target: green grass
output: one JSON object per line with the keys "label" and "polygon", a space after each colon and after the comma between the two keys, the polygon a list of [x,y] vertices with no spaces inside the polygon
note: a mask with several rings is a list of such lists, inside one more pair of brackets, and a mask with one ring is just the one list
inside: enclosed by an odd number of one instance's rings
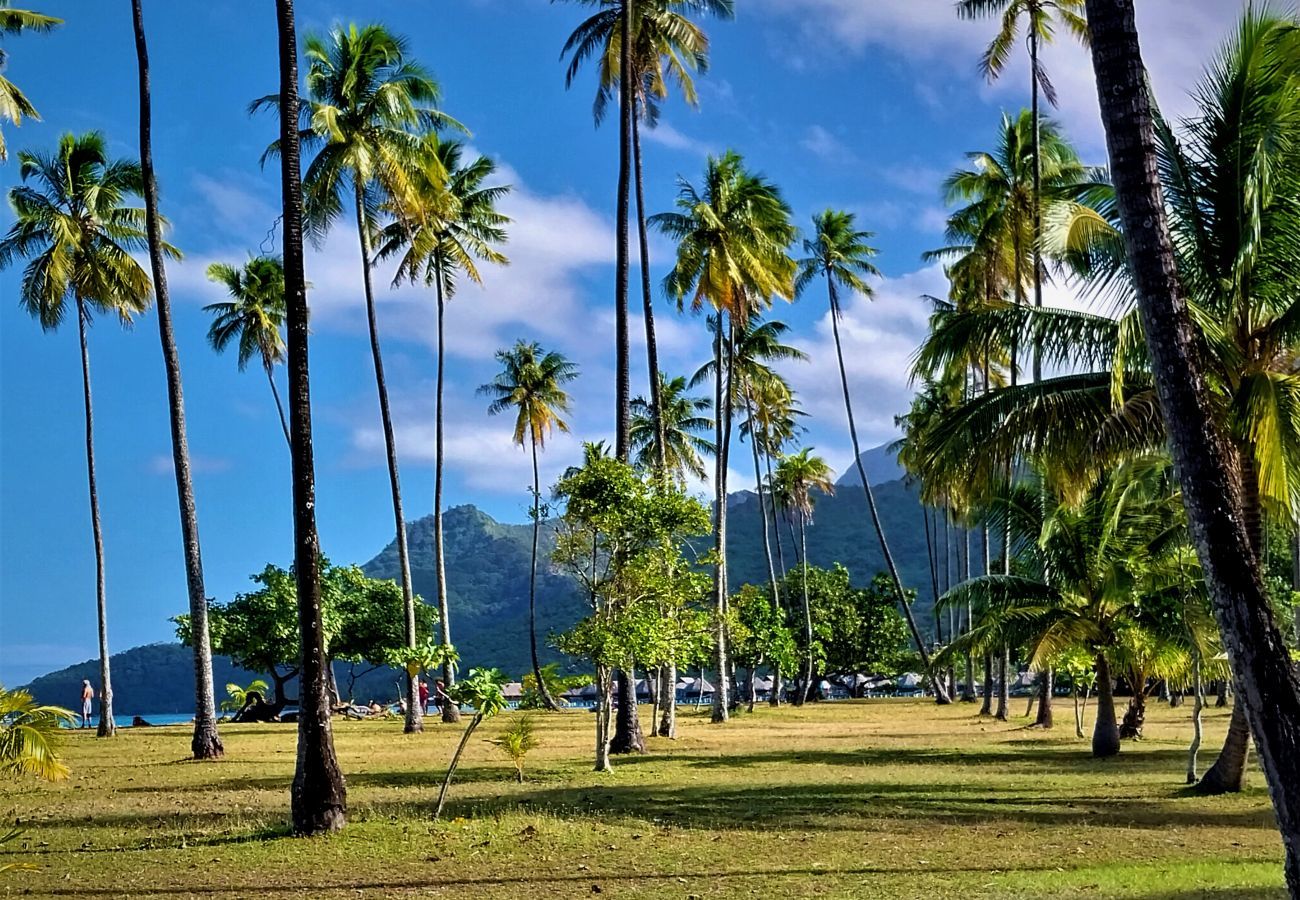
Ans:
{"label": "green grass", "polygon": [[[528,783],[517,785],[509,758],[485,741],[473,741],[454,786],[445,824],[427,819],[459,728],[437,724],[425,736],[403,737],[400,721],[336,723],[336,744],[348,779],[350,822],[344,833],[314,841],[287,837],[286,821],[296,735],[293,726],[229,726],[222,731],[228,755],[218,763],[185,762],[190,733],[183,727],[129,730],[106,742],[78,733],[66,745],[73,776],[61,785],[5,784],[0,816],[29,830],[0,854],[0,862],[28,860],[39,870],[0,876],[0,894],[70,897],[364,897],[545,898],[601,895],[620,898],[799,898],[1082,897],[1219,898],[1282,897],[1281,847],[1260,773],[1242,796],[1200,799],[1182,787],[1190,711],[1151,703],[1146,741],[1128,745],[1114,761],[1092,761],[1085,741],[1075,740],[1068,702],[1058,706],[1058,727],[1050,734],[977,718],[973,707],[904,701],[868,701],[759,711],[720,728],[687,712],[677,742],[653,739],[647,756],[619,759],[614,774],[590,773],[592,716],[584,712],[536,717],[541,746],[528,756]],[[1202,766],[1212,762],[1226,726],[1226,710],[1210,710]],[[479,733],[493,738],[505,723],[498,719]]]}

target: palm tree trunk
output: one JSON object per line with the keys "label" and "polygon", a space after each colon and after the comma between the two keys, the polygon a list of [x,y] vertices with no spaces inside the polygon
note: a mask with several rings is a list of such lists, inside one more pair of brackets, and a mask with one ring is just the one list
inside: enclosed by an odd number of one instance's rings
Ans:
{"label": "palm tree trunk", "polygon": [[935,690],[936,702],[942,706],[951,702],[934,667],[919,630],[888,543],[865,469],[861,460],[861,454],[852,407],[838,324],[840,312],[833,280],[828,280],[832,328],[854,460],[860,476],[871,519],[894,590],[896,600],[903,614],[923,665],[930,677]]}
{"label": "palm tree trunk", "polygon": [[465,730],[450,763],[439,793],[432,820],[436,821],[440,818],[443,811],[448,790],[453,777],[465,748],[473,734],[481,723],[483,719],[483,713],[476,713]]}
{"label": "palm tree trunk", "polygon": [[156,181],[152,156],[152,125],[150,71],[141,0],[133,0],[132,11],[138,66],[140,147],[149,252],[168,393],[169,418],[187,584],[195,677],[195,716],[191,752],[194,759],[214,759],[223,756],[223,746],[217,731],[207,604],[188,447],[180,364],[172,323],[170,299],[164,260]]}
{"label": "palm tree trunk", "polygon": [[1199,653],[1194,652],[1193,673],[1194,705],[1193,714],[1193,738],[1188,751],[1188,757],[1186,783],[1190,785],[1196,784],[1198,780],[1198,753],[1202,742],[1203,732],[1203,710],[1205,706],[1205,697],[1204,686],[1201,674],[1201,665]]}
{"label": "palm tree trunk", "polygon": [[[363,278],[368,327],[385,444],[398,552],[400,582],[403,594],[406,623],[406,644],[413,649],[417,643],[415,607],[400,486],[397,453],[381,350],[377,328],[377,318],[371,274],[371,256],[369,226],[364,206],[363,185],[357,180],[354,185],[357,223],[362,255]],[[406,675],[407,710],[404,726],[405,734],[423,731],[423,710],[419,701],[418,680],[407,670]]]}
{"label": "palm tree trunk", "polygon": [[[974,666],[974,655],[968,651],[965,655],[965,681],[961,698],[963,703],[971,703],[976,702]],[[969,580],[971,576],[970,553],[970,531],[964,528],[965,557],[964,568],[964,580]],[[973,606],[968,596],[965,610],[966,618],[965,633],[969,633],[973,628]]]}
{"label": "palm tree trunk", "polygon": [[1039,698],[1038,713],[1034,726],[1046,729],[1053,729],[1053,690],[1054,674],[1051,667],[1046,667],[1039,673]]}
{"label": "palm tree trunk", "polygon": [[540,700],[547,710],[559,712],[559,707],[547,688],[541,673],[537,647],[536,614],[536,581],[538,549],[541,519],[540,498],[540,483],[536,434],[530,427],[530,441],[534,482],[533,487],[533,507],[532,512],[533,526],[529,586],[529,630],[532,667]]}
{"label": "palm tree trunk", "polygon": [[644,737],[639,721],[639,713],[635,685],[635,666],[615,670],[616,687],[618,699],[614,734],[609,749],[612,754],[640,754],[646,751]]}
{"label": "palm tree trunk", "polygon": [[87,335],[86,331],[88,314],[83,298],[78,294],[76,298],[81,358],[85,420],[85,436],[89,497],[96,564],[96,587],[98,634],[100,662],[100,715],[97,734],[101,737],[113,737],[116,732],[114,716],[106,617],[106,585],[103,540],[95,468],[93,416]]}
{"label": "palm tree trunk", "polygon": [[715,689],[711,720],[717,724],[728,720],[725,679],[728,658],[725,626],[726,586],[726,466],[724,440],[725,420],[724,408],[723,331],[723,314],[720,310],[716,315],[714,340],[715,388],[715,473],[714,546],[716,559],[713,582],[715,613],[715,659],[719,682]]}
{"label": "palm tree trunk", "polygon": [[[755,472],[757,497],[763,534],[763,544],[772,595],[772,608],[779,613],[781,607],[779,589],[772,549],[767,507],[764,502],[764,492],[757,437],[758,433],[754,413],[754,400],[748,389],[745,395],[751,447]],[[769,697],[769,705],[779,707],[779,686],[780,676],[779,665],[773,665],[773,689]]]}
{"label": "palm tree trunk", "polygon": [[801,568],[801,581],[804,623],[804,633],[806,645],[804,664],[796,705],[803,705],[808,700],[813,672],[813,639],[812,622],[807,577],[808,571],[806,543],[806,530],[807,524],[806,515],[800,514],[800,542],[805,562]]}
{"label": "palm tree trunk", "polygon": [[1097,707],[1092,742],[1092,753],[1095,758],[1108,758],[1120,753],[1120,736],[1116,715],[1113,691],[1114,687],[1108,660],[1103,652],[1098,652],[1096,660],[1097,688]]}
{"label": "palm tree trunk", "polygon": [[995,718],[1000,721],[1009,721],[1009,684],[1011,672],[1010,648],[1003,644],[999,654],[998,665],[998,700]]}
{"label": "palm tree trunk", "polygon": [[1196,785],[1197,794],[1212,795],[1240,792],[1244,786],[1251,741],[1251,730],[1242,699],[1238,693],[1231,716],[1224,744],[1216,761]]}
{"label": "palm tree trunk", "polygon": [[[435,279],[437,306],[437,343],[435,437],[434,504],[434,543],[437,595],[439,611],[440,644],[446,649],[452,646],[450,626],[449,598],[446,574],[443,512],[444,454],[445,316],[446,294],[440,265]],[[444,723],[457,723],[460,719],[459,705],[445,698],[441,703],[441,716]],[[450,657],[444,656],[442,667],[442,677],[445,693],[455,682],[455,671]]]}
{"label": "palm tree trunk", "polygon": [[994,675],[993,656],[987,652],[984,656],[984,681],[982,693],[982,702],[979,716],[992,716],[992,704]]}
{"label": "palm tree trunk", "polygon": [[662,405],[662,395],[652,294],[643,180],[643,169],[639,125],[639,117],[634,111],[631,120],[631,134],[634,166],[640,269],[649,382],[653,416],[657,466],[660,472],[666,472],[666,443]]}
{"label": "palm tree trunk", "polygon": [[619,166],[617,188],[615,315],[616,327],[616,457],[627,463],[630,452],[630,353],[628,316],[629,310],[629,231],[628,227],[631,157],[631,122],[634,115],[631,88],[630,36],[633,30],[633,4],[625,3],[620,19],[621,41],[619,91]]}
{"label": "palm tree trunk", "polygon": [[1278,824],[1286,850],[1286,878],[1292,896],[1300,896],[1300,780],[1292,776],[1300,756],[1300,680],[1272,612],[1258,562],[1242,520],[1234,455],[1222,436],[1213,413],[1198,357],[1198,337],[1180,288],[1159,180],[1155,131],[1132,3],[1121,0],[1086,0],[1092,54],[1117,195],[1141,319],[1188,518],[1238,690],[1237,702],[1244,706],[1268,782]]}
{"label": "palm tree trunk", "polygon": [[783,580],[787,572],[779,526],[780,518],[775,494],[771,489],[773,477],[772,458],[771,454],[765,448],[763,455],[767,476],[769,508],[771,515],[771,527],[776,549],[778,564]]}
{"label": "palm tree trunk", "polygon": [[662,712],[658,727],[658,735],[665,738],[676,739],[676,690],[677,670],[675,662],[670,662],[661,667],[661,683],[660,692],[662,700]]}
{"label": "palm tree trunk", "polygon": [[282,428],[287,444],[291,449],[292,443],[289,428],[285,413],[274,377],[274,366],[269,362],[264,362],[264,368],[277,410]]}
{"label": "palm tree trunk", "polygon": [[295,563],[300,641],[300,677],[297,763],[291,790],[292,825],[296,834],[312,835],[339,830],[346,822],[346,788],[334,751],[324,672],[324,634],[322,626],[318,536],[315,515],[315,495],[308,351],[308,310],[303,260],[301,164],[300,157],[297,53],[293,0],[276,0],[280,70],[280,145],[289,391],[293,441],[292,461]]}
{"label": "palm tree trunk", "polygon": [[[1039,44],[1038,24],[1031,19],[1028,29],[1028,37],[1031,60],[1031,76],[1032,84],[1031,115],[1033,120],[1032,149],[1033,182],[1032,186],[1033,268],[1034,308],[1042,309],[1043,303],[1041,243],[1042,239],[1042,184],[1040,93]],[[1033,377],[1035,382],[1041,381],[1041,340],[1036,340],[1033,349]]]}

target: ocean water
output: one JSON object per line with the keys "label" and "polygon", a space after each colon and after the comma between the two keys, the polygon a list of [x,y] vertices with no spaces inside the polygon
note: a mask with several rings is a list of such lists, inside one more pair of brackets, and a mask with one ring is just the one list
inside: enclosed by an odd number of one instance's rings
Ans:
{"label": "ocean water", "polygon": [[[145,713],[141,717],[153,726],[176,725],[188,725],[193,721],[194,715],[189,713],[149,714]],[[118,728],[129,728],[134,717],[139,714],[131,713],[123,714],[115,711],[114,716]],[[90,722],[91,730],[98,724],[98,712],[97,708]],[[77,716],[72,727],[78,727],[80,723],[80,717]]]}

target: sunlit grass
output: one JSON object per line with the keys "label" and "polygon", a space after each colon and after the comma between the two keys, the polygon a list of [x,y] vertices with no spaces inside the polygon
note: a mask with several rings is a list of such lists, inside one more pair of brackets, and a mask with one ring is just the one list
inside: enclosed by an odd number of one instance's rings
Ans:
{"label": "sunlit grass", "polygon": [[[78,733],[67,743],[72,778],[63,784],[5,786],[0,813],[29,830],[0,854],[0,862],[28,860],[39,870],[0,876],[0,892],[35,896],[440,896],[468,898],[631,897],[1159,897],[1281,897],[1281,847],[1260,773],[1243,796],[1220,798],[1193,797],[1182,788],[1189,711],[1151,704],[1147,738],[1106,763],[1089,759],[1087,742],[1076,740],[1066,703],[1051,734],[977,718],[973,706],[873,700],[758,712],[720,728],[688,712],[676,742],[652,738],[649,756],[619,760],[612,776],[590,772],[591,714],[578,712],[536,718],[540,746],[528,756],[528,782],[518,786],[510,759],[486,741],[473,741],[453,789],[446,823],[433,825],[427,817],[459,730],[438,724],[422,737],[403,737],[400,722],[338,722],[335,738],[349,787],[350,825],[328,839],[298,840],[286,836],[288,784],[294,766],[294,726],[230,726],[223,731],[228,756],[216,764],[184,761],[190,735],[185,727],[128,730],[109,742]],[[1226,710],[1208,712],[1205,763],[1211,762],[1226,725]],[[481,736],[493,738],[505,722],[486,724]]]}

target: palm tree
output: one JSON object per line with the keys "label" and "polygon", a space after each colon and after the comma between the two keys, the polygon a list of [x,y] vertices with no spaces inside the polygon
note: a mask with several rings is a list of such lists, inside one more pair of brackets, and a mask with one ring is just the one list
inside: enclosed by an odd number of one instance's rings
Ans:
{"label": "palm tree", "polygon": [[23,689],[7,690],[0,684],[0,775],[13,777],[28,776],[48,781],[66,780],[69,772],[59,753],[63,728],[72,724],[74,717],[70,711],[62,708],[37,704],[29,693]]}
{"label": "palm tree", "polygon": [[[1300,680],[1273,615],[1240,497],[1233,450],[1213,411],[1214,403],[1200,361],[1195,327],[1180,274],[1158,171],[1158,140],[1132,4],[1118,0],[1087,0],[1093,58],[1103,125],[1106,131],[1125,243],[1151,366],[1195,542],[1240,693],[1237,701],[1246,704],[1286,850],[1285,876],[1292,895],[1300,895],[1300,782],[1290,776],[1300,752]],[[1293,29],[1284,26],[1268,34],[1262,49],[1271,63],[1294,59]],[[1263,70],[1275,89],[1292,81],[1286,66],[1268,66]],[[1241,35],[1250,36],[1264,16],[1250,12]],[[1261,112],[1263,106],[1255,101],[1248,108]]]}
{"label": "palm tree", "polygon": [[303,200],[300,147],[297,48],[293,0],[276,0],[280,82],[278,151],[281,165],[282,223],[290,419],[296,587],[300,645],[300,707],[297,762],[291,790],[292,827],[297,834],[309,836],[340,830],[346,823],[346,787],[333,746],[330,718],[325,634],[321,614],[320,552],[315,513],[315,487],[310,394],[308,309],[303,256]]}
{"label": "palm tree", "polygon": [[207,305],[203,309],[214,316],[207,337],[213,349],[220,353],[233,342],[238,346],[237,361],[241,372],[255,355],[259,357],[272,393],[287,444],[291,445],[289,426],[276,384],[274,372],[275,366],[284,361],[285,347],[281,332],[285,318],[285,276],[283,262],[279,257],[263,256],[251,258],[241,269],[227,263],[212,263],[207,269],[207,278],[225,286],[233,299]]}
{"label": "palm tree", "polygon": [[107,632],[104,553],[95,468],[94,437],[87,330],[95,313],[116,315],[124,326],[147,309],[153,288],[147,275],[129,253],[147,249],[143,210],[123,205],[129,196],[141,194],[145,186],[138,163],[109,159],[104,137],[96,131],[80,135],[64,134],[53,156],[23,150],[19,155],[21,184],[10,190],[9,199],[16,220],[0,244],[0,269],[7,268],[21,258],[27,259],[19,299],[21,306],[47,331],[57,330],[73,305],[80,339],[88,485],[95,552],[101,687],[100,737],[115,734]]}
{"label": "palm tree", "polygon": [[[733,0],[576,0],[584,5],[597,7],[597,11],[573,30],[560,54],[571,57],[566,72],[566,88],[571,87],[584,61],[594,56],[599,61],[598,87],[592,113],[598,126],[603,119],[614,89],[619,91],[620,131],[620,223],[626,223],[628,153],[634,170],[644,317],[652,408],[668,410],[663,399],[656,395],[660,385],[657,343],[654,324],[640,131],[641,120],[652,128],[657,122],[659,105],[668,95],[668,84],[675,81],[688,105],[698,106],[693,75],[707,70],[709,42],[706,34],[688,16],[710,14],[726,20],[734,16]],[[654,422],[659,467],[667,465],[666,423]],[[626,233],[619,237],[626,261]],[[627,271],[622,272],[621,283],[626,294]],[[632,39],[624,42],[629,22]],[[622,87],[629,83],[632,97]]]}
{"label": "palm tree", "polygon": [[665,280],[666,291],[683,307],[688,303],[694,312],[710,305],[714,311],[715,434],[714,589],[717,616],[716,655],[718,683],[714,696],[712,721],[726,722],[728,691],[725,672],[729,671],[725,627],[727,600],[726,553],[726,478],[734,392],[729,371],[724,372],[724,360],[730,360],[739,331],[752,313],[770,304],[773,296],[793,297],[794,264],[786,252],[795,235],[789,208],[774,184],[746,170],[740,154],[730,151],[721,156],[708,158],[702,190],[679,178],[678,212],[658,214],[649,220],[678,243],[676,264]]}
{"label": "palm tree", "polygon": [[[1040,93],[1054,107],[1058,105],[1055,90],[1040,61],[1040,45],[1053,42],[1056,24],[1062,24],[1086,46],[1088,39],[1088,27],[1084,12],[1084,0],[958,0],[959,17],[970,19],[1001,15],[1001,27],[982,58],[980,68],[990,82],[999,78],[1008,63],[1022,20],[1026,20],[1027,40],[1030,60],[1032,137],[1031,144],[1032,170],[1032,276],[1035,308],[1043,305],[1042,289],[1043,271],[1041,252],[1042,228],[1042,188],[1043,166],[1041,150],[1041,134]],[[1034,379],[1041,377],[1041,362],[1036,350],[1034,360]]]}
{"label": "palm tree", "polygon": [[661,422],[663,433],[663,470],[680,486],[684,486],[689,475],[704,480],[706,473],[703,458],[714,454],[716,446],[704,435],[715,426],[708,414],[713,405],[707,397],[694,397],[687,395],[688,386],[685,376],[668,377],[660,371],[660,386],[655,395],[663,405],[662,416],[655,406],[655,402],[639,396],[632,400],[631,443],[637,466],[652,470],[660,468],[657,431]]}
{"label": "palm tree", "polygon": [[[347,191],[351,189],[362,258],[362,273],[370,340],[392,498],[401,585],[404,593],[408,645],[414,646],[416,638],[415,609],[395,441],[379,336],[372,281],[374,212],[383,200],[412,206],[412,174],[423,146],[422,133],[449,120],[433,107],[439,99],[439,86],[423,68],[408,59],[405,41],[378,25],[333,28],[327,36],[310,35],[305,43],[307,100],[301,115],[306,140],[321,146],[304,173],[305,215],[309,234],[319,241],[344,210]],[[419,732],[423,727],[417,680],[408,674],[406,732]],[[253,110],[281,102],[274,96],[254,101]]]}
{"label": "palm tree", "polygon": [[[0,35],[17,35],[25,31],[47,32],[64,21],[55,17],[24,9],[11,8],[11,0],[0,0]],[[24,117],[39,121],[40,117],[32,104],[17,86],[0,74],[0,115],[18,127]],[[0,132],[0,161],[8,160],[7,148],[2,132]],[[7,67],[7,52],[0,48],[0,73]]]}
{"label": "palm tree", "polygon": [[529,595],[530,648],[534,675],[543,703],[552,711],[560,707],[550,695],[541,676],[536,634],[536,583],[538,544],[542,517],[538,451],[544,447],[546,437],[556,429],[568,433],[568,424],[561,416],[569,411],[570,399],[563,386],[578,377],[577,366],[555,351],[544,352],[538,343],[519,340],[512,349],[499,351],[495,356],[504,368],[491,382],[482,386],[478,392],[493,398],[488,410],[492,416],[514,408],[517,412],[512,441],[522,448],[527,440],[531,454],[533,471],[533,532]]}
{"label": "palm tree", "polygon": [[834,494],[834,473],[822,458],[811,455],[813,448],[809,447],[780,459],[776,468],[774,489],[781,496],[783,505],[793,513],[798,523],[801,552],[801,580],[806,652],[800,685],[794,701],[797,706],[806,702],[811,683],[813,670],[813,635],[807,576],[809,565],[806,544],[806,528],[812,521],[814,502],[812,491],[817,490],[827,495]]}
{"label": "palm tree", "polygon": [[912,613],[885,534],[863,463],[852,406],[839,330],[842,309],[839,294],[841,288],[871,298],[873,291],[866,279],[880,274],[870,259],[877,253],[867,242],[872,236],[870,232],[857,229],[855,216],[851,213],[827,210],[813,218],[814,236],[804,241],[803,248],[807,256],[799,261],[795,288],[801,294],[816,279],[825,277],[828,288],[831,322],[852,448],[873,525],[896,595],[896,599],[908,623],[914,642],[933,683],[937,701],[945,704],[950,701],[941,681],[931,667],[929,656]]}
{"label": "palm tree", "polygon": [[157,187],[152,158],[152,116],[149,61],[141,0],[133,0],[132,7],[139,77],[141,172],[146,213],[146,228],[168,392],[169,417],[187,583],[195,674],[195,721],[191,748],[194,759],[213,759],[223,756],[223,746],[217,731],[210,639],[195,499],[191,475],[179,357],[174,334],[164,258],[167,249],[162,237],[163,222],[158,210]]}
{"label": "palm tree", "polygon": [[[462,164],[463,144],[432,139],[424,151],[429,155],[414,175],[410,209],[394,204],[395,220],[381,232],[379,258],[399,257],[399,265],[394,284],[403,279],[434,285],[437,305],[437,369],[436,373],[434,543],[442,646],[452,647],[446,575],[442,509],[444,457],[445,303],[455,294],[458,273],[477,285],[483,284],[478,262],[506,265],[509,261],[495,246],[505,242],[508,218],[497,210],[497,203],[509,190],[509,186],[484,186],[496,169],[495,163],[482,155],[467,164]],[[444,685],[453,686],[455,673],[450,653],[445,653],[442,670]],[[443,703],[442,716],[445,722],[459,722],[459,704]]]}

